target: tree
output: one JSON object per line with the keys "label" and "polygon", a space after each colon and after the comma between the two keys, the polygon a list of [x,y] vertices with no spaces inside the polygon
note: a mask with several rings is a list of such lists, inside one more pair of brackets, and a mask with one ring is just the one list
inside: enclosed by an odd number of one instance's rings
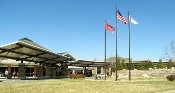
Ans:
{"label": "tree", "polygon": [[150,68],[154,68],[154,65],[153,64],[149,59],[148,64],[149,69]]}
{"label": "tree", "polygon": [[145,71],[146,70],[150,70],[149,69],[148,61],[144,66]]}
{"label": "tree", "polygon": [[112,72],[115,72],[116,70],[115,64],[114,66],[113,64],[111,68]]}
{"label": "tree", "polygon": [[115,62],[117,62],[115,60],[117,59],[114,57],[110,57],[106,59],[108,62],[111,62],[111,68],[112,72],[115,72],[116,70]]}
{"label": "tree", "polygon": [[135,69],[133,68],[135,68],[133,64],[131,62],[130,66],[128,63],[128,69],[133,70]]}
{"label": "tree", "polygon": [[[112,62],[112,67],[111,65],[112,69],[112,72],[115,72],[116,70],[116,57],[111,57],[107,58],[107,60],[108,61]],[[121,59],[123,58],[119,57],[118,56],[117,66],[117,70],[122,70],[123,68],[121,63]]]}
{"label": "tree", "polygon": [[116,61],[115,62],[116,58],[117,57],[110,57],[105,60],[115,63]]}
{"label": "tree", "polygon": [[159,59],[159,61],[157,65],[157,68],[160,69],[164,68],[164,63],[163,65],[162,59]]}
{"label": "tree", "polygon": [[146,64],[144,66],[145,70],[149,70],[149,68],[154,68],[154,65],[153,64],[149,59]]}
{"label": "tree", "polygon": [[122,68],[123,69],[127,69],[127,66],[124,59],[122,59],[122,64],[121,62]]}
{"label": "tree", "polygon": [[174,64],[172,59],[170,59],[167,65],[167,68],[170,69],[172,67],[174,67]]}
{"label": "tree", "polygon": [[139,70],[144,70],[144,65],[142,64],[137,64],[137,67],[135,67]]}
{"label": "tree", "polygon": [[170,58],[173,62],[175,59],[175,41],[171,41],[169,45],[165,50],[165,60],[170,60]]}
{"label": "tree", "polygon": [[122,70],[123,68],[121,62],[121,58],[119,58],[117,62],[117,70]]}

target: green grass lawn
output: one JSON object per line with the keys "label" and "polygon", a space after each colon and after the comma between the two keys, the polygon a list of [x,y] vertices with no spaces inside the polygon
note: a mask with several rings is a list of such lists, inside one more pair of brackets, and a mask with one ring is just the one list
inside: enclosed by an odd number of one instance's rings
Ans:
{"label": "green grass lawn", "polygon": [[158,79],[132,80],[133,81],[123,80],[118,81],[110,80],[106,81],[102,80],[90,80],[76,79],[78,80],[70,79],[48,79],[46,80],[11,80],[0,82],[0,93],[154,93],[159,91],[163,91],[173,89],[175,89],[175,82],[173,81],[168,81],[165,79]]}

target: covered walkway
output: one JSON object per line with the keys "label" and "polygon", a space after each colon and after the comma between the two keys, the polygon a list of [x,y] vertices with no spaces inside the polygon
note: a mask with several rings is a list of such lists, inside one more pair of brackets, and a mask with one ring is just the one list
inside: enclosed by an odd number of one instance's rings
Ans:
{"label": "covered walkway", "polygon": [[[4,45],[0,46],[0,62],[1,66],[0,67],[3,66],[1,62],[7,59],[12,59],[20,62],[18,65],[18,69],[16,69],[16,73],[17,71],[18,73],[19,78],[25,78],[26,76],[26,68],[31,62],[34,63],[33,68],[33,75],[37,77],[42,77],[44,73],[44,76],[54,76],[57,74],[58,70],[64,70],[65,73],[63,74],[66,74],[67,63],[70,61],[73,61],[74,59],[70,54],[64,53],[55,53],[37,44],[31,40],[27,38],[24,38],[14,42]],[[8,78],[11,78],[12,76],[13,71],[15,71],[10,64],[7,64],[8,76]],[[0,71],[2,74],[4,69],[3,69],[0,68]],[[27,64],[24,62],[28,62]]]}

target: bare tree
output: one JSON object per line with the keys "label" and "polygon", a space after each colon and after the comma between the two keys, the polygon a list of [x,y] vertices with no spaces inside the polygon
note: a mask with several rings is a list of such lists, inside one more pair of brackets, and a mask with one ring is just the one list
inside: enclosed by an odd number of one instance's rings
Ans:
{"label": "bare tree", "polygon": [[171,41],[168,47],[166,48],[165,53],[165,60],[168,60],[173,59],[171,60],[175,61],[175,41]]}

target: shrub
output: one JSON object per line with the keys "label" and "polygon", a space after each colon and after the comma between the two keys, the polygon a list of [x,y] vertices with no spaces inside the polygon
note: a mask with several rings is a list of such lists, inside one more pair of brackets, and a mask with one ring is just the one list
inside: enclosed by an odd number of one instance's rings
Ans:
{"label": "shrub", "polygon": [[69,77],[70,79],[74,79],[75,78],[75,74],[70,74]]}
{"label": "shrub", "polygon": [[175,79],[175,75],[169,75],[165,78],[170,81],[174,81]]}
{"label": "shrub", "polygon": [[84,79],[85,77],[85,75],[83,74],[70,74],[69,77],[71,79],[76,79],[80,78]]}
{"label": "shrub", "polygon": [[76,78],[80,78],[84,79],[85,77],[85,75],[83,74],[78,74],[77,73]]}

